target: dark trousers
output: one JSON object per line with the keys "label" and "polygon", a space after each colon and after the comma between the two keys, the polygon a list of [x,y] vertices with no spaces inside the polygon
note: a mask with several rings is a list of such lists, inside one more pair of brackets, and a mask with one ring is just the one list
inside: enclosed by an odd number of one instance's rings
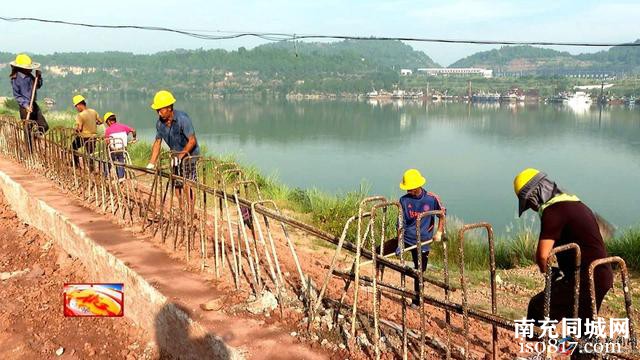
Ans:
{"label": "dark trousers", "polygon": [[[93,170],[93,160],[89,159],[90,155],[94,152],[95,148],[95,139],[91,138],[84,138],[80,136],[76,136],[72,143],[72,149],[75,151],[83,147],[85,148],[86,159],[85,166],[89,166],[92,172]],[[77,168],[79,161],[79,156],[74,153],[73,158],[74,163]]]}
{"label": "dark trousers", "polygon": [[[33,110],[29,116],[29,120],[35,121],[41,132],[43,133],[48,132],[49,126],[46,120],[43,115],[41,110],[35,101],[33,104]],[[22,107],[21,106],[19,110],[21,119],[26,119],[27,113],[27,109]]]}
{"label": "dark trousers", "polygon": [[[574,276],[571,273],[551,283],[550,311],[549,318],[560,322],[563,318],[573,318],[574,290]],[[610,265],[604,265],[597,268],[594,274],[596,305],[598,312],[606,294],[613,284],[613,274]],[[588,275],[585,270],[580,277],[578,317],[582,320],[582,334],[584,334],[586,319],[593,319]],[[527,319],[531,319],[536,320],[535,326],[541,326],[541,322],[544,318],[544,290],[531,298],[528,306]],[[576,350],[572,359],[589,358],[587,357],[581,357]],[[540,341],[540,339],[532,338],[531,341]]]}
{"label": "dark trousers", "polygon": [[[197,158],[191,158],[189,159],[183,159],[178,161],[172,165],[172,173],[179,177],[183,177],[187,180],[197,181]],[[174,188],[182,188],[184,185],[182,181],[174,178],[173,183]],[[173,162],[178,159],[172,159]]]}
{"label": "dark trousers", "polygon": [[[383,247],[382,245],[383,255],[395,253],[398,246],[398,242],[397,238],[395,238],[384,242]],[[416,276],[411,276],[414,281],[414,290],[418,297],[413,300],[413,304],[419,304],[420,298],[419,294],[420,294],[419,278]],[[426,269],[428,261],[429,251],[421,252],[422,262],[422,268],[419,272],[421,276]],[[418,259],[419,261],[417,248],[413,248],[415,249],[410,250],[415,269],[419,269]],[[378,246],[377,253],[380,254],[380,249]],[[405,248],[410,246],[405,243]]]}
{"label": "dark trousers", "polygon": [[[49,126],[40,109],[35,101],[33,104],[33,111],[29,115],[29,120],[35,121],[39,131],[43,133],[47,133]],[[27,143],[29,153],[33,152],[32,135],[33,128],[33,124],[28,124],[25,128],[25,136]],[[27,108],[19,107],[20,118],[26,120],[27,116]]]}

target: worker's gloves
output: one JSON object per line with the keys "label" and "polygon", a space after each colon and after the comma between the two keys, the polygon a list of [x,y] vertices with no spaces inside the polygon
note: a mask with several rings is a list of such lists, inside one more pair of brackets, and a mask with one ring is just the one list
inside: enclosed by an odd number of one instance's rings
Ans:
{"label": "worker's gloves", "polygon": [[437,231],[433,237],[433,241],[438,242],[440,242],[442,238],[443,234],[443,232],[441,231]]}
{"label": "worker's gloves", "polygon": [[148,163],[146,167],[148,169],[153,170],[155,169],[155,165],[152,163]]}

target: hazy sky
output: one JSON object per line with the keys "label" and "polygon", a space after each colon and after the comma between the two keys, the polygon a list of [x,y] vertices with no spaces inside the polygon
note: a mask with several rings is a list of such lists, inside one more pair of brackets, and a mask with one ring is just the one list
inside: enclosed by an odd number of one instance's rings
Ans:
{"label": "hazy sky", "polygon": [[[117,0],[101,1],[31,0],[26,6],[3,6],[0,15],[6,17],[34,17],[99,24],[160,26],[180,29],[334,34],[368,36],[389,36],[494,40],[519,40],[601,42],[628,42],[640,38],[640,2],[620,0],[602,1],[583,0],[487,1],[480,0],[428,1],[330,0],[318,1],[290,0],[234,1],[176,0],[156,1]],[[147,31],[92,29],[29,22],[15,23],[0,21],[0,50],[14,52],[48,53],[72,51],[95,51],[116,50],[147,53],[178,48],[214,48],[235,49],[240,46],[252,47],[265,41],[247,38],[235,40],[201,40],[178,35]],[[409,43],[415,48],[424,51],[440,64],[447,65],[460,58],[493,47],[482,45],[456,45]],[[574,53],[598,51],[602,49],[586,48],[556,48]]]}

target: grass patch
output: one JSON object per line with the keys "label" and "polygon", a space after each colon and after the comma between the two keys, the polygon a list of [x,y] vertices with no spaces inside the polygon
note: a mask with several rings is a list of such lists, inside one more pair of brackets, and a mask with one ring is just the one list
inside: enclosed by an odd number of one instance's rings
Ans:
{"label": "grass patch", "polygon": [[624,231],[619,235],[606,242],[607,250],[610,256],[619,256],[623,258],[629,268],[637,270],[640,269],[640,226],[635,226],[637,227],[630,228]]}
{"label": "grass patch", "polygon": [[[527,266],[533,263],[532,259],[537,245],[537,239],[532,228],[533,221],[526,219],[518,222],[507,229],[507,235],[494,238],[494,251],[496,262],[496,267],[500,269],[509,269],[522,266]],[[486,230],[482,229],[477,229],[465,233],[464,246],[465,268],[472,270],[489,269],[489,245]],[[447,255],[451,266],[459,266],[460,260],[459,250],[461,241],[459,231],[465,223],[461,220],[449,215],[447,219],[447,225],[446,229],[448,244]],[[437,244],[432,247],[430,258],[438,264],[442,264],[444,258],[443,247]]]}

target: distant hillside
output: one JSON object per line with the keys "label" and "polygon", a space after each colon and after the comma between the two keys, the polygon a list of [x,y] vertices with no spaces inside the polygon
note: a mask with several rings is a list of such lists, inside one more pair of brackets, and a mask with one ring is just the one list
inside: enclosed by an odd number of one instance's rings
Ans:
{"label": "distant hillside", "polygon": [[292,42],[273,43],[260,46],[266,48],[275,48],[284,49],[304,55],[325,56],[329,55],[333,56],[343,54],[353,54],[369,62],[398,69],[403,68],[413,69],[423,67],[442,67],[421,51],[414,50],[411,46],[399,41],[367,40],[344,40],[346,41],[324,43],[316,42],[311,43],[303,42],[298,42],[294,45]]}
{"label": "distant hillside", "polygon": [[499,49],[494,49],[489,51],[479,52],[455,62],[449,67],[480,67],[492,69],[498,73],[529,73],[537,75],[588,72],[636,73],[640,72],[640,47],[614,47],[607,50],[592,54],[571,55],[567,52],[562,52],[550,49],[530,46],[504,46]]}
{"label": "distant hillside", "polygon": [[[390,88],[399,81],[399,69],[405,67],[412,68],[438,66],[426,54],[398,41],[343,41],[327,43],[283,42],[264,45],[248,50],[242,47],[234,51],[218,50],[174,50],[145,55],[121,52],[59,53],[48,55],[33,55],[34,59],[47,67],[45,74],[51,80],[47,82],[47,89],[58,92],[115,90],[151,92],[163,87],[190,94],[220,94],[264,92],[271,93],[308,92],[353,93],[368,91],[372,88]],[[14,59],[15,53],[0,53],[0,62],[5,64]]]}
{"label": "distant hillside", "polygon": [[[640,46],[636,47],[614,47],[608,50],[590,54],[581,54],[576,56],[577,59],[587,61],[591,61],[596,66],[618,70],[631,69],[635,72],[640,72]],[[640,45],[640,39],[633,42]]]}
{"label": "distant hillside", "polygon": [[[339,42],[324,43],[282,42],[262,45],[250,50],[241,47],[233,52],[220,49],[204,50],[188,50],[180,49],[144,55],[122,52],[58,53],[50,55],[35,55],[36,60],[44,65],[54,65],[122,69],[148,70],[149,68],[183,70],[222,68],[228,71],[258,71],[265,74],[286,73],[297,73],[301,74],[335,72],[356,74],[362,72],[390,69],[426,67],[440,67],[422,51],[416,51],[410,46],[398,41],[362,41],[346,40]],[[15,54],[0,51],[0,63],[6,63],[14,59]]]}

